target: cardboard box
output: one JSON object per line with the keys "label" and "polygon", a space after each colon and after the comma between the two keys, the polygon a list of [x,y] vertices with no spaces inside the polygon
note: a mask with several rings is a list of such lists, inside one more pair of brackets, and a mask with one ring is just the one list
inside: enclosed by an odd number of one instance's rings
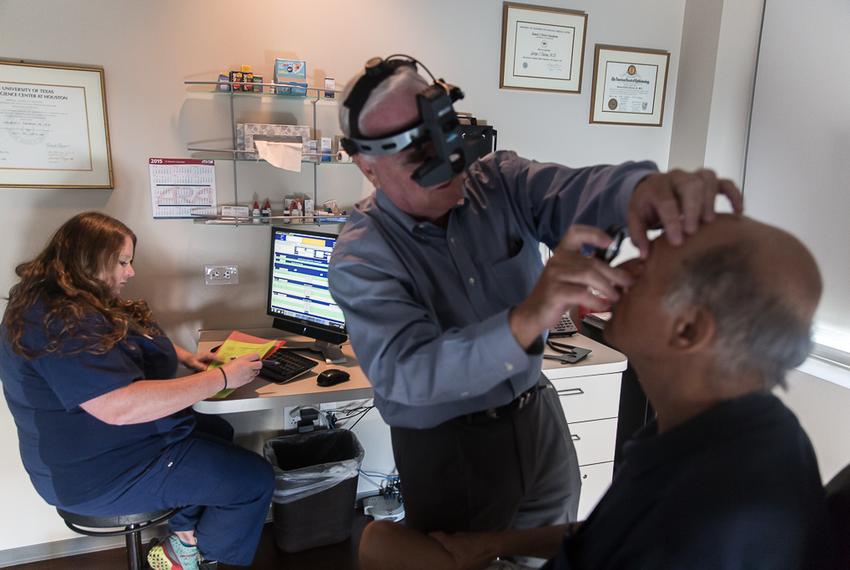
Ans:
{"label": "cardboard box", "polygon": [[276,93],[284,95],[295,95],[302,96],[306,95],[307,80],[306,69],[306,61],[302,60],[292,60],[280,58],[276,58],[274,69],[274,83],[279,84],[276,88]]}

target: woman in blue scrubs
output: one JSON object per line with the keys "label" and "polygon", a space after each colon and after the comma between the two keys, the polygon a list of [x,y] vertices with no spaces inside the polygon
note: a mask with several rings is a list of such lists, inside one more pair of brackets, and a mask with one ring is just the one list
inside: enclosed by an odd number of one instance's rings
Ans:
{"label": "woman in blue scrubs", "polygon": [[[261,457],[230,442],[234,431],[223,419],[196,415],[190,407],[226,387],[235,388],[252,381],[262,367],[257,355],[236,359],[217,369],[205,370],[213,355],[192,353],[173,344],[158,326],[144,300],[125,300],[119,294],[132,276],[136,237],[122,222],[94,211],[77,215],[61,226],[38,257],[15,268],[20,281],[11,288],[0,332],[0,370],[5,396],[17,426],[22,460],[36,490],[50,504],[78,514],[108,516],[182,507],[169,523],[173,534],[152,549],[147,560],[157,569],[197,568],[205,559],[243,566],[252,562],[274,487],[273,468]],[[175,379],[178,363],[199,372]]]}

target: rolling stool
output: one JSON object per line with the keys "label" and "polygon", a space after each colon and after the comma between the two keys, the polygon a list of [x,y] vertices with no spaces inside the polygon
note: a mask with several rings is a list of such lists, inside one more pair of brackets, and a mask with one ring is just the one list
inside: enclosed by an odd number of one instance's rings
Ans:
{"label": "rolling stool", "polygon": [[[124,535],[126,540],[128,566],[128,570],[141,570],[147,566],[142,560],[141,535],[142,530],[166,520],[175,514],[179,509],[171,509],[135,514],[109,517],[80,515],[57,508],[57,512],[63,519],[68,528],[83,535],[97,537],[106,537]],[[114,530],[101,530],[101,529],[117,528]]]}

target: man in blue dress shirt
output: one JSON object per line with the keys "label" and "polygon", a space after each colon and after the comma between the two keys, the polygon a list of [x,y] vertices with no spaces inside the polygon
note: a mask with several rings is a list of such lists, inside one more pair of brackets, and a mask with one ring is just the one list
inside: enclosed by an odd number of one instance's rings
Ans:
{"label": "man in blue dress shirt", "polygon": [[[626,272],[579,254],[582,246],[606,247],[611,239],[600,228],[628,224],[633,240],[644,255],[648,252],[647,228],[663,226],[672,245],[714,217],[715,195],[724,193],[739,212],[742,196],[731,182],[718,180],[711,171],[659,173],[651,161],[581,168],[533,162],[506,151],[491,153],[443,183],[423,188],[411,176],[434,152],[428,145],[411,144],[398,152],[376,156],[355,153],[354,160],[377,190],[358,204],[339,237],[330,265],[331,294],[343,309],[355,353],[374,390],[374,403],[391,429],[394,454],[404,493],[407,525],[419,530],[464,531],[535,527],[575,520],[580,486],[576,455],[557,395],[540,370],[545,333],[566,310],[578,304],[602,311],[633,278]],[[429,86],[412,65],[401,65],[353,104],[349,97],[363,75],[350,82],[340,114],[342,133],[375,140],[405,132],[422,122],[416,96]],[[555,251],[544,269],[538,247],[542,242]]]}

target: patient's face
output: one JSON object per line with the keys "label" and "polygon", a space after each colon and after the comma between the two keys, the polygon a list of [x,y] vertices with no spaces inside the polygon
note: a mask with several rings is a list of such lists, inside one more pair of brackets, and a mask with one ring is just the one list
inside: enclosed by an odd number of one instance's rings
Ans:
{"label": "patient's face", "polygon": [[683,258],[685,247],[673,247],[663,236],[652,242],[647,259],[635,258],[618,266],[630,273],[634,279],[634,283],[628,290],[623,292],[618,302],[612,306],[612,317],[605,330],[605,339],[624,353],[631,359],[658,353],[664,349],[659,337],[671,317],[663,308],[663,301],[670,279]]}

